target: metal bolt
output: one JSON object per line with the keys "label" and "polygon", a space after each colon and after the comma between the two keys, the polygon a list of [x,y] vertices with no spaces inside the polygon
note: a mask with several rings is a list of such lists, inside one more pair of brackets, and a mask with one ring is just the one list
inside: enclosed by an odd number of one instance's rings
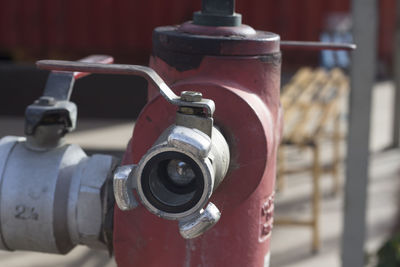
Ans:
{"label": "metal bolt", "polygon": [[54,98],[52,97],[47,96],[44,96],[40,97],[37,101],[36,99],[35,104],[37,104],[43,106],[51,106],[55,105],[56,102]]}
{"label": "metal bolt", "polygon": [[187,102],[198,102],[202,100],[202,93],[194,91],[185,91],[181,92],[181,100]]}

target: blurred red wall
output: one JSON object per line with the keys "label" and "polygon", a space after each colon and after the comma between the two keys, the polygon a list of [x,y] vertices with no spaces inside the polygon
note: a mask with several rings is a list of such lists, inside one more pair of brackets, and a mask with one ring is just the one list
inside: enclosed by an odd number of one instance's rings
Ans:
{"label": "blurred red wall", "polygon": [[[82,0],[0,0],[0,52],[9,54],[13,58],[17,60],[33,60],[44,57],[61,58],[77,58],[90,53],[108,53],[114,55],[118,62],[146,63],[151,49],[151,34],[154,27],[162,25],[178,24],[191,19],[192,12],[200,9],[201,0]],[[279,33],[284,40],[317,40],[323,27],[325,17],[332,12],[349,12],[350,6],[350,0],[237,0],[237,12],[242,13],[244,23],[248,24],[259,30],[266,30]],[[393,36],[395,25],[395,0],[381,0],[379,4],[380,23],[379,30],[379,58],[390,68],[392,58]],[[297,53],[288,53],[285,60],[300,64],[304,61],[314,61],[318,58],[315,54],[310,58],[308,54]]]}

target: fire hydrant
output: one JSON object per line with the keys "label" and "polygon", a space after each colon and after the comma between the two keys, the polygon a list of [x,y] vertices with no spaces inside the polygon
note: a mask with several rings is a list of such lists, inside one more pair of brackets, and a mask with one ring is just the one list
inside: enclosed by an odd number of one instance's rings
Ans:
{"label": "fire hydrant", "polygon": [[[193,21],[180,25],[155,28],[153,36],[153,50],[149,67],[112,64],[112,57],[94,56],[78,62],[43,60],[36,63],[40,68],[52,70],[43,96],[26,108],[26,137],[6,137],[0,140],[0,248],[10,250],[29,250],[56,253],[66,253],[79,243],[95,248],[107,248],[114,251],[117,265],[125,266],[268,266],[270,254],[270,239],[273,221],[276,156],[282,128],[282,115],[279,100],[281,61],[280,46],[299,46],[296,42],[282,43],[278,34],[256,30],[241,23],[241,15],[234,12],[234,0],[203,0],[202,11],[194,13]],[[88,157],[77,145],[64,145],[63,136],[75,128],[77,107],[69,100],[74,80],[89,73],[140,75],[148,81],[148,102],[137,120],[133,134],[121,163],[109,155],[95,155]]]}
{"label": "fire hydrant", "polygon": [[[214,186],[210,200],[221,213],[221,217],[218,223],[199,237],[185,240],[178,232],[176,222],[163,220],[172,213],[180,212],[175,208],[165,215],[167,207],[159,207],[152,211],[162,218],[156,218],[146,210],[145,206],[140,206],[130,211],[115,210],[114,223],[114,249],[117,263],[121,266],[265,266],[269,263],[270,238],[273,222],[275,169],[277,147],[280,140],[281,124],[281,113],[279,99],[281,63],[280,39],[277,34],[259,31],[242,24],[239,14],[234,13],[233,1],[203,1],[202,12],[195,13],[193,22],[188,22],[178,26],[171,26],[156,28],[153,34],[153,52],[149,64],[177,94],[185,98],[188,91],[196,91],[198,96],[215,101],[216,110],[212,117],[214,129],[219,131],[225,139],[229,147],[229,168],[224,180]],[[175,108],[167,103],[154,87],[150,86],[148,92],[148,102],[137,120],[131,142],[123,160],[123,164],[134,164],[143,160],[143,155],[148,155],[148,151],[170,125],[186,122],[192,124],[191,128],[207,122],[204,116],[197,122],[192,119],[193,115],[201,117],[194,108],[188,110],[184,105],[176,112]],[[192,233],[185,228],[188,224],[197,229],[198,219],[192,222],[179,221],[180,230],[190,238]],[[176,205],[172,196],[169,205]],[[194,236],[198,236],[198,231],[194,231]],[[210,136],[214,137],[214,130]]]}

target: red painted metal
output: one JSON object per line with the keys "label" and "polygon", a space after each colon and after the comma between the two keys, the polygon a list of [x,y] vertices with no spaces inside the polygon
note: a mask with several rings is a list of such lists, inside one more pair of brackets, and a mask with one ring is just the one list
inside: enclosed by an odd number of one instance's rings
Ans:
{"label": "red painted metal", "polygon": [[[216,104],[215,123],[221,130],[230,145],[231,155],[230,169],[227,176],[213,195],[211,201],[216,204],[223,214],[220,221],[211,229],[201,236],[192,240],[185,240],[179,235],[177,222],[159,219],[141,206],[129,212],[123,212],[116,207],[114,217],[114,248],[116,260],[119,266],[234,266],[263,266],[265,258],[269,251],[270,235],[272,227],[273,199],[277,147],[279,142],[281,130],[281,114],[279,100],[280,66],[279,40],[265,40],[266,53],[262,55],[243,55],[246,51],[250,54],[254,45],[252,42],[237,43],[241,50],[234,49],[234,43],[228,43],[229,49],[224,49],[225,44],[221,45],[219,52],[228,53],[223,56],[202,55],[201,63],[197,66],[189,65],[185,70],[179,70],[163,59],[155,55],[151,57],[150,65],[178,95],[183,90],[194,90],[202,92],[203,96],[214,100]],[[137,163],[164,130],[174,122],[176,108],[165,101],[154,88],[149,87],[149,101],[136,122],[134,133],[123,160],[124,164]],[[178,53],[177,57],[191,57],[170,49],[165,53]]]}

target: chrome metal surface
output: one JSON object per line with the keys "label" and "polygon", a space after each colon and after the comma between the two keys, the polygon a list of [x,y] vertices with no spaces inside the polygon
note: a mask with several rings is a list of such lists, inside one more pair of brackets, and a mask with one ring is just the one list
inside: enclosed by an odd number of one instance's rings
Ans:
{"label": "chrome metal surface", "polygon": [[[213,126],[213,117],[193,116],[193,114],[186,114],[180,111],[184,108],[181,108],[176,114],[175,122],[177,126],[178,125],[183,126],[189,128],[194,128],[199,130],[211,137]],[[194,109],[190,108],[188,108],[192,110]]]}
{"label": "chrome metal surface", "polygon": [[[223,135],[213,126],[211,138],[204,133],[198,130],[176,125],[173,125],[164,132],[149,151],[142,158],[134,172],[133,176],[136,181],[138,194],[141,201],[148,210],[160,217],[172,220],[178,220],[181,234],[185,238],[193,238],[200,235],[210,228],[219,220],[220,212],[214,204],[210,203],[204,211],[203,209],[206,205],[213,192],[221,182],[227,173],[230,159],[229,148]],[[181,190],[193,183],[198,187],[202,183],[201,193],[201,197],[192,202],[194,193],[182,194],[172,192],[168,192],[168,186],[164,189],[162,179],[170,179],[173,183],[177,184],[177,191]],[[159,165],[155,164],[150,166],[158,169],[153,172],[152,177],[147,176],[145,169],[153,162],[155,158],[166,153],[177,153],[184,156],[179,159],[167,158],[166,169],[160,169]],[[153,196],[164,204],[169,208],[161,208],[156,205],[153,200],[148,197],[145,184],[148,180],[153,179],[148,183],[157,186],[151,189]],[[176,177],[171,177],[171,165],[175,166],[175,172],[179,172],[179,168],[190,168],[192,172],[182,173],[185,178],[179,177],[183,181],[176,182]],[[174,210],[174,208],[187,203],[191,203],[186,210]],[[167,172],[166,175],[159,176],[161,171]],[[191,163],[182,159],[186,157],[189,158]],[[195,179],[201,179],[201,182],[194,183]],[[195,171],[196,167],[201,174]],[[180,167],[175,165],[181,163]],[[194,177],[187,174],[194,174]]]}
{"label": "chrome metal surface", "polygon": [[209,229],[219,221],[221,214],[217,207],[211,202],[207,206],[205,210],[201,210],[196,216],[188,220],[183,220],[179,222],[179,231],[183,238],[187,239],[191,239],[199,236]]}
{"label": "chrome metal surface", "polygon": [[186,127],[180,126],[174,126],[172,130],[168,136],[167,141],[170,146],[178,148],[191,153],[200,158],[205,158],[209,154],[211,147],[211,138],[202,132],[196,129],[191,129]]}
{"label": "chrome metal surface", "polygon": [[121,210],[130,210],[137,207],[138,203],[135,198],[132,191],[133,190],[132,179],[132,174],[137,165],[124,165],[126,166],[121,166],[116,169],[114,173],[113,183],[114,187],[114,194],[116,202],[118,206]]}
{"label": "chrome metal surface", "polygon": [[194,91],[182,91],[180,97],[181,95],[181,100],[189,102],[196,102],[201,101],[202,97],[202,93]]}

